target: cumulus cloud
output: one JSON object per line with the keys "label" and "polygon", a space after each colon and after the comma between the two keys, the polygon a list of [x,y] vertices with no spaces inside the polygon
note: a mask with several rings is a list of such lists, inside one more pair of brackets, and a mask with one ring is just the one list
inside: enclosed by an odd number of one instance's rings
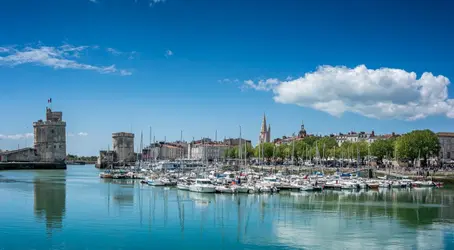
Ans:
{"label": "cumulus cloud", "polygon": [[89,70],[98,72],[103,74],[112,73],[122,73],[114,65],[106,66],[99,66],[78,62],[81,53],[91,47],[88,46],[75,46],[67,44],[57,47],[46,46],[26,47],[20,49],[12,48],[2,51],[8,55],[4,56],[0,56],[0,66],[8,66],[13,67],[24,64],[30,64],[50,67],[56,69],[68,69]]}
{"label": "cumulus cloud", "polygon": [[6,135],[0,134],[0,139],[4,139],[17,140],[29,138],[33,138],[33,133],[24,133],[26,134],[22,134]]}
{"label": "cumulus cloud", "polygon": [[424,118],[433,115],[445,115],[450,118],[454,118],[454,99],[448,99],[448,91],[449,79],[441,75],[435,76],[431,73],[425,72],[418,78],[416,73],[403,70],[390,68],[368,69],[363,64],[354,68],[349,68],[342,66],[321,66],[314,72],[307,73],[303,76],[292,80],[282,81],[273,78],[255,82],[251,80],[244,81],[243,89],[252,89],[262,91],[273,91],[275,102],[286,104],[294,104],[326,112],[334,116],[340,116],[346,112],[350,112],[373,118],[415,120]]}

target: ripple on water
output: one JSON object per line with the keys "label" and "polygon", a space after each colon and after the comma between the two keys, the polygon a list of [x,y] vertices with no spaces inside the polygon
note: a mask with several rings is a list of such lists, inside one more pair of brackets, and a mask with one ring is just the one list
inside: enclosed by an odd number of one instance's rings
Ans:
{"label": "ripple on water", "polygon": [[[27,171],[19,172],[3,172],[0,181],[0,199],[9,201],[0,203],[0,232],[7,232],[0,245],[9,249],[30,249],[31,241],[36,249],[142,249],[150,247],[172,249],[343,249],[446,249],[447,242],[453,240],[454,206],[454,192],[445,190],[435,190],[368,192],[283,193],[277,195],[261,194],[243,195],[200,194],[172,189],[145,186],[133,181],[99,180],[97,169],[89,166],[68,167],[68,171],[46,172]],[[15,180],[9,182],[4,179]]]}

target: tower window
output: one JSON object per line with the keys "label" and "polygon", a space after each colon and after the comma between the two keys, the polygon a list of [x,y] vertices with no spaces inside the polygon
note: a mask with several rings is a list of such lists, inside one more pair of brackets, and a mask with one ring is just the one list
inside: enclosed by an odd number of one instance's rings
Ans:
{"label": "tower window", "polygon": [[51,131],[51,133],[54,133],[55,132],[53,128]]}

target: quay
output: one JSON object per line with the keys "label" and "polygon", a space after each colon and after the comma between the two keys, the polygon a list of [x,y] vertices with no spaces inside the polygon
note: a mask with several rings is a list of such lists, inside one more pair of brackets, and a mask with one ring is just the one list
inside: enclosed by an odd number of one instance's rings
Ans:
{"label": "quay", "polygon": [[0,170],[54,170],[58,169],[65,170],[67,169],[67,165],[64,163],[44,162],[0,162]]}

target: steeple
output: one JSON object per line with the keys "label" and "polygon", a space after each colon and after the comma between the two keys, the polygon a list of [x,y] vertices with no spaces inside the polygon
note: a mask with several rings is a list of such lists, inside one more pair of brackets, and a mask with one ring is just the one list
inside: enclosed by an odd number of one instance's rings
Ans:
{"label": "steeple", "polygon": [[266,141],[269,142],[271,141],[271,131],[270,124],[268,124],[267,136]]}
{"label": "steeple", "polygon": [[261,129],[262,134],[264,132],[266,133],[267,132],[266,119],[265,113],[264,112],[263,119]]}

